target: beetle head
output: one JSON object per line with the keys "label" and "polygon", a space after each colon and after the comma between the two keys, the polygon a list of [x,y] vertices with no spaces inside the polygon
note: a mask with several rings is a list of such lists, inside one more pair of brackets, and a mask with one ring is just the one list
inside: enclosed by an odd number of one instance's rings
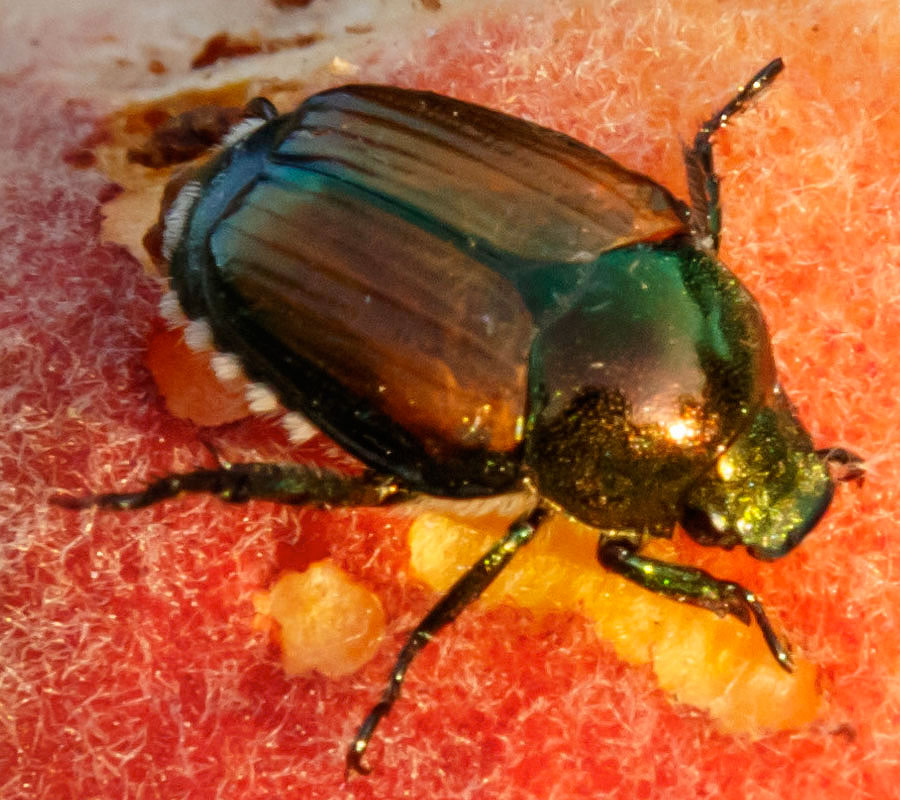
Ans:
{"label": "beetle head", "polygon": [[810,437],[795,416],[791,404],[777,387],[768,404],[760,409],[753,421],[717,460],[714,467],[689,489],[684,502],[681,522],[686,531],[699,543],[729,548],[742,543],[754,557],[767,560],[779,558],[794,548],[815,525],[827,509],[832,497],[834,484],[827,461],[813,447]]}

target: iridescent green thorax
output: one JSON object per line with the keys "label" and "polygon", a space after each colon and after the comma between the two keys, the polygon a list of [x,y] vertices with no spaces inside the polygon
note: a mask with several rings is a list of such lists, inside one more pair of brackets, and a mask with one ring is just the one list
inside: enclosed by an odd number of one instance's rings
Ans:
{"label": "iridescent green thorax", "polygon": [[774,387],[775,373],[765,325],[757,304],[732,274],[717,261],[695,249],[687,238],[679,237],[662,244],[633,246],[606,253],[568,298],[555,292],[531,351],[529,434],[525,461],[537,474],[540,491],[572,514],[601,528],[669,529],[680,518],[680,501],[685,491],[748,424]]}

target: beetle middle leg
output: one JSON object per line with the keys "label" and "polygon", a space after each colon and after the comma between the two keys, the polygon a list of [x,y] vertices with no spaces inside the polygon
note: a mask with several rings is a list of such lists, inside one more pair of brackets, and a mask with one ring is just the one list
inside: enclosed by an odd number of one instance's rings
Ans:
{"label": "beetle middle leg", "polygon": [[461,612],[485,591],[521,547],[530,541],[551,510],[541,502],[537,507],[521,516],[510,525],[505,536],[481,557],[449,590],[412,632],[393,665],[388,682],[380,700],[371,710],[360,727],[347,752],[347,775],[351,770],[367,775],[371,770],[362,761],[374,730],[398,699],[407,669],[420,650],[443,628],[454,621]]}
{"label": "beetle middle leg", "polygon": [[399,478],[370,471],[353,477],[330,470],[292,463],[223,463],[218,469],[202,469],[165,476],[133,492],[91,494],[83,496],[58,495],[50,499],[57,505],[74,509],[94,507],[110,510],[130,510],[145,507],[185,493],[203,493],[213,495],[225,501],[239,503],[254,499],[270,500],[287,504],[327,507],[352,506],[383,506],[405,501],[415,497],[417,493],[404,487]]}
{"label": "beetle middle leg", "polygon": [[666,562],[639,555],[633,543],[619,539],[601,541],[598,547],[598,558],[603,566],[648,590],[713,611],[720,616],[731,615],[748,625],[755,619],[773,656],[779,665],[788,672],[794,671],[789,646],[777,636],[758,598],[751,592],[739,584],[718,579],[701,569]]}
{"label": "beetle middle leg", "polygon": [[690,224],[697,242],[703,249],[717,253],[721,228],[721,211],[719,195],[719,180],[714,168],[711,140],[712,135],[721,128],[736,114],[740,113],[784,68],[783,60],[776,58],[754,75],[725,106],[702,125],[695,136],[692,147],[683,149],[692,209],[690,219]]}

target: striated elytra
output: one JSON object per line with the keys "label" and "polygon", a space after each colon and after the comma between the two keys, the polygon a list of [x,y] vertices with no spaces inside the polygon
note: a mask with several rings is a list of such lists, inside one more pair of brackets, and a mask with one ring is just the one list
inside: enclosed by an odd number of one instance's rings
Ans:
{"label": "striated elytra", "polygon": [[639,553],[649,536],[669,536],[678,522],[700,543],[728,548],[743,544],[756,558],[775,559],[795,547],[828,508],[835,480],[860,475],[859,458],[843,448],[816,450],[777,381],[768,334],[758,305],[740,281],[716,259],[721,215],[710,138],[782,70],[778,58],[755,75],[698,133],[685,155],[692,204],[582,143],[524,120],[437,94],[373,85],[346,86],[318,94],[281,117],[269,103],[258,99],[217,155],[174,185],[162,214],[163,249],[172,288],[187,318],[206,321],[217,349],[235,355],[247,377],[270,387],[284,408],[303,415],[366,465],[366,473],[352,478],[295,464],[237,464],[165,477],[136,492],[58,500],[72,507],[136,508],[187,491],[211,492],[231,502],[263,497],[300,505],[389,505],[424,495],[471,499],[523,494],[528,508],[418,625],[398,657],[381,700],[366,718],[348,752],[347,768],[366,773],[363,756],[377,723],[392,707],[414,654],[482,592],[551,512],[564,512],[598,529],[598,557],[605,566],[653,591],[758,625],[777,663],[790,670],[790,655],[752,592],[697,569],[653,560]]}

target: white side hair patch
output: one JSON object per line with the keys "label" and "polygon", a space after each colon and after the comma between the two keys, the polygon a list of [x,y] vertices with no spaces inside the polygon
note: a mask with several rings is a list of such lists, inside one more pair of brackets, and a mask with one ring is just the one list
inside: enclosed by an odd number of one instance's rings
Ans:
{"label": "white side hair patch", "polygon": [[239,359],[234,355],[230,353],[217,353],[211,357],[210,362],[211,368],[220,382],[225,383],[245,378]]}
{"label": "white side hair patch", "polygon": [[181,188],[165,215],[161,249],[164,260],[169,261],[183,234],[189,214],[195,203],[202,193],[202,185],[197,181],[190,181]]}
{"label": "white side hair patch", "polygon": [[195,320],[191,320],[186,326],[184,330],[184,338],[186,343],[190,349],[198,353],[207,351],[213,349],[213,334],[208,322],[203,317]]}
{"label": "white side hair patch", "polygon": [[267,120],[260,117],[251,117],[242,120],[234,125],[223,138],[220,143],[220,147],[224,149],[230,147],[247,138],[255,131],[265,124]]}
{"label": "white side hair patch", "polygon": [[269,387],[261,383],[251,383],[246,387],[245,396],[248,404],[252,412],[259,415],[265,415],[277,412],[279,408],[279,403],[277,397]]}
{"label": "white side hair patch", "polygon": [[173,289],[165,293],[161,298],[159,304],[159,313],[171,328],[183,327],[188,321],[181,307],[177,294]]}
{"label": "white side hair patch", "polygon": [[290,442],[294,444],[301,444],[307,441],[318,433],[318,429],[304,416],[297,412],[293,411],[285,414],[282,418],[282,423],[287,432]]}

